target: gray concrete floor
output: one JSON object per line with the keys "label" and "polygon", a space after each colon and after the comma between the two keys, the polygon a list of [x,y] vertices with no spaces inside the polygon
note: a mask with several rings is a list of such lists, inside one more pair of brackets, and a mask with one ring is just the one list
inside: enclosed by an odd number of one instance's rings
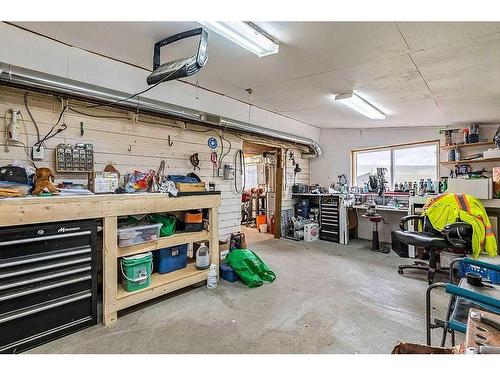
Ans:
{"label": "gray concrete floor", "polygon": [[[251,290],[240,282],[230,283],[222,280],[216,290],[209,290],[205,287],[196,288],[140,305],[120,314],[117,324],[107,328],[101,324],[34,349],[31,353],[389,353],[398,340],[419,343],[425,342],[424,318],[426,281],[423,273],[398,275],[395,265],[406,262],[393,254],[372,253],[369,249],[369,243],[361,240],[352,241],[348,247],[323,241],[310,243],[274,239],[254,244],[250,247],[277,273],[277,281]],[[447,298],[440,293],[435,299],[438,313],[442,314]]]}

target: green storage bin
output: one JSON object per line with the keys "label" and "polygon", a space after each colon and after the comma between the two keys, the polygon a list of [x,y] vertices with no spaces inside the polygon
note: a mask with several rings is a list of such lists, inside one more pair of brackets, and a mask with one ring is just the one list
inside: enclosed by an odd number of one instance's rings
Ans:
{"label": "green storage bin", "polygon": [[153,257],[151,252],[140,254],[127,257],[122,257],[120,261],[123,288],[128,292],[136,291],[150,286],[151,282],[151,277],[153,270]]}

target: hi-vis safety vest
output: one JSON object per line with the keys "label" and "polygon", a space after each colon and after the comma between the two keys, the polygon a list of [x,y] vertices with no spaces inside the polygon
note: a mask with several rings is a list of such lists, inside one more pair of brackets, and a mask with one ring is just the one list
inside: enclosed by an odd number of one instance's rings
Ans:
{"label": "hi-vis safety vest", "polygon": [[458,219],[471,225],[473,229],[472,246],[473,253],[472,254],[473,258],[478,258],[483,250],[491,257],[497,256],[497,243],[492,227],[485,209],[481,201],[473,196],[467,194],[451,193],[445,193],[428,199],[423,209],[422,215],[426,215],[432,225],[436,230],[440,231],[447,225],[456,222]]}

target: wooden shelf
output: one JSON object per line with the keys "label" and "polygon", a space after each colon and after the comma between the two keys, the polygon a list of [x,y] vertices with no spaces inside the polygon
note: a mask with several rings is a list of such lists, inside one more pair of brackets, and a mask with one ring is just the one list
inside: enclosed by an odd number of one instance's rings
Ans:
{"label": "wooden shelf", "polygon": [[185,232],[177,233],[167,237],[162,237],[155,241],[153,241],[125,247],[119,247],[117,253],[117,257],[129,256],[173,246],[189,243],[201,241],[209,241],[209,233],[205,230],[198,232]]}
{"label": "wooden shelf", "polygon": [[122,285],[119,283],[116,297],[118,310],[152,299],[165,294],[188,286],[206,280],[208,275],[208,270],[197,270],[194,263],[189,263],[186,268],[176,271],[164,274],[153,273],[151,277],[151,284],[149,287],[132,292],[128,292],[124,290]]}
{"label": "wooden shelf", "polygon": [[482,142],[463,144],[457,144],[449,146],[440,146],[441,150],[447,150],[455,148],[463,148],[472,147],[487,146],[496,144],[492,141],[485,141],[487,142]]}
{"label": "wooden shelf", "polygon": [[483,163],[500,162],[500,157],[496,158],[492,158],[482,159],[484,158],[478,159],[469,160],[451,161],[446,161],[440,162],[441,165],[446,166],[453,166],[461,164],[466,164]]}

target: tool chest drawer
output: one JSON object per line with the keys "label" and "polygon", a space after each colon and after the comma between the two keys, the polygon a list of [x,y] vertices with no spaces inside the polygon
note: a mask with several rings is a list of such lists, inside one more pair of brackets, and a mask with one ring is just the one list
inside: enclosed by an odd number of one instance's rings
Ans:
{"label": "tool chest drawer", "polygon": [[96,324],[97,320],[96,250],[96,222],[91,220],[22,226],[0,229],[0,352],[10,353],[20,352],[83,328]]}

